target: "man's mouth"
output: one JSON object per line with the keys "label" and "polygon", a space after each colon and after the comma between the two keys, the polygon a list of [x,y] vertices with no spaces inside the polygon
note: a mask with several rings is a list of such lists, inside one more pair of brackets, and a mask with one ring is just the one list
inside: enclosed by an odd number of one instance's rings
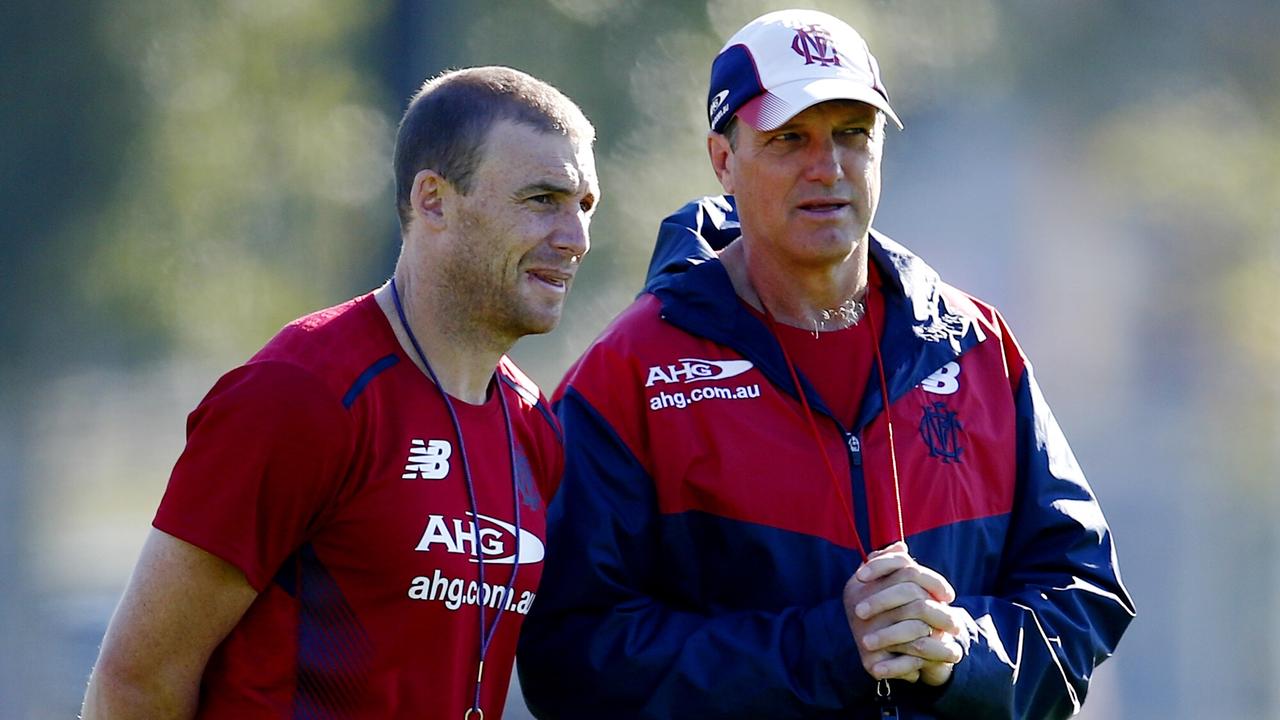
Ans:
{"label": "man's mouth", "polygon": [[572,273],[550,268],[534,268],[526,270],[527,274],[536,281],[551,288],[563,291],[567,288],[573,277]]}
{"label": "man's mouth", "polygon": [[801,210],[806,212],[827,214],[830,213],[837,213],[850,205],[849,201],[833,198],[808,200],[800,202],[797,207]]}

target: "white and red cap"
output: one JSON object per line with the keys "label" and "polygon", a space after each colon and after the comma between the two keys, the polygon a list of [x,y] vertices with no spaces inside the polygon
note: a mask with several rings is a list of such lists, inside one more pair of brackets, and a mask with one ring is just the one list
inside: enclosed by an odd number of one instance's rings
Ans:
{"label": "white and red cap", "polygon": [[848,24],[828,14],[813,10],[790,9],[768,13],[752,21],[731,37],[713,62],[708,100],[708,115],[712,131],[722,132],[735,115],[759,131],[775,130],[800,112],[816,104],[830,100],[845,99],[864,102],[881,110],[901,129],[902,124],[889,104],[888,94],[881,80],[877,63],[863,38]]}

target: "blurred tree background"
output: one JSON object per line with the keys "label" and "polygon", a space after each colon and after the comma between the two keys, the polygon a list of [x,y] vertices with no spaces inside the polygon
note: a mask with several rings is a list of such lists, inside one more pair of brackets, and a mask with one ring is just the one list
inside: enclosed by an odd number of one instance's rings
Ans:
{"label": "blurred tree background", "polygon": [[[738,25],[783,3],[754,0],[554,0],[436,1],[274,0],[19,2],[0,8],[2,239],[0,282],[0,717],[49,718],[74,716],[95,651],[183,440],[184,417],[221,372],[244,359],[291,318],[368,290],[386,278],[398,250],[389,165],[394,130],[405,102],[423,80],[448,67],[506,63],[548,80],[577,100],[599,128],[597,155],[604,198],[562,328],[519,345],[513,355],[549,390],[585,345],[640,287],[657,220],[690,197],[718,191],[703,150],[709,60]],[[813,3],[858,27],[874,47],[906,131],[889,135],[878,227],[918,251],[953,282],[1004,308],[1110,517],[1139,616],[1115,658],[1098,673],[1085,718],[1280,718],[1280,633],[1267,618],[1280,606],[1280,490],[1280,107],[1280,5],[1272,0],[1189,3],[1149,0],[1031,3],[1008,0],[833,0]],[[526,717],[516,696],[509,717]]]}

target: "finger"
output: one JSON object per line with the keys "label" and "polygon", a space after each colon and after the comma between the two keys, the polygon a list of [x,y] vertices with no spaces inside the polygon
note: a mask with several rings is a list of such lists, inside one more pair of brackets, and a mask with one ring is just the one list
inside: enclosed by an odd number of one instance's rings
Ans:
{"label": "finger", "polygon": [[950,603],[956,599],[956,592],[950,583],[943,575],[932,569],[922,565],[916,564],[919,574],[918,583],[936,599],[945,603]]}
{"label": "finger", "polygon": [[[920,679],[920,669],[910,670],[902,674],[883,677],[877,677],[874,667],[897,657],[892,653],[880,651],[882,652],[868,653],[863,657],[863,666],[867,673],[878,679],[899,679],[914,683]],[[899,663],[896,667],[906,666],[913,663]],[[895,665],[889,665],[890,670],[894,669]],[[924,660],[920,662],[927,664]]]}
{"label": "finger", "polygon": [[869,553],[867,560],[884,554],[899,552],[904,553],[908,552],[907,544],[901,540]]}
{"label": "finger", "polygon": [[[865,670],[871,675],[875,666],[898,657],[898,654],[886,651],[878,651],[876,652],[865,652],[862,657],[862,663]],[[920,659],[921,663],[928,663],[924,659]],[[907,674],[918,672],[916,669]],[[907,662],[904,666],[913,664]]]}
{"label": "finger", "polygon": [[933,627],[924,621],[917,619],[909,619],[888,626],[867,634],[863,639],[864,646],[867,650],[874,651],[912,642],[918,639],[930,636],[933,631]]}
{"label": "finger", "polygon": [[962,627],[958,619],[956,610],[951,606],[935,601],[924,601],[922,611],[916,616],[929,624],[936,630],[952,635],[958,635],[962,633]]}
{"label": "finger", "polygon": [[942,643],[945,649],[945,656],[940,662],[951,664],[959,663],[964,658],[964,652],[962,646],[956,638],[950,635],[944,635],[940,638],[936,638],[937,641]]}
{"label": "finger", "polygon": [[909,655],[895,655],[874,664],[869,672],[875,679],[890,679],[899,678],[916,672],[918,677],[918,672],[925,663],[921,658]]}
{"label": "finger", "polygon": [[865,620],[879,614],[908,604],[914,601],[928,599],[928,593],[916,583],[899,583],[878,591],[858,602],[855,608],[855,612],[858,617]]}
{"label": "finger", "polygon": [[869,583],[892,574],[898,571],[913,565],[914,561],[904,553],[898,552],[886,553],[872,557],[862,564],[853,576],[863,583]]}
{"label": "finger", "polygon": [[873,584],[878,581],[890,583],[899,582],[916,582],[937,600],[947,603],[954,601],[956,597],[955,590],[944,576],[932,569],[920,564],[904,552],[896,551],[897,547],[906,547],[899,543],[879,551],[883,553],[869,558],[854,574],[854,578],[865,584]]}
{"label": "finger", "polygon": [[913,601],[894,609],[881,613],[884,624],[871,629],[878,630],[891,624],[910,620],[918,620],[937,630],[956,635],[961,634],[961,628],[957,620],[954,609],[933,599],[926,598]]}
{"label": "finger", "polygon": [[875,667],[896,657],[896,654],[885,651],[880,651],[876,652],[863,652],[861,658],[862,664],[867,673],[875,678]]}
{"label": "finger", "polygon": [[953,664],[947,663],[938,663],[926,662],[919,672],[919,677],[920,681],[927,685],[934,686],[940,686],[946,683],[953,671]]}
{"label": "finger", "polygon": [[885,577],[886,582],[913,582],[919,585],[928,592],[930,596],[944,603],[949,603],[955,600],[956,596],[954,589],[944,576],[939,573],[912,560],[909,564],[904,566]]}
{"label": "finger", "polygon": [[883,651],[866,652],[862,653],[862,664],[869,674],[876,664],[892,658],[894,654],[890,652],[882,650]]}
{"label": "finger", "polygon": [[881,651],[893,654],[914,656],[924,661],[948,663],[953,664],[960,661],[962,657],[962,651],[958,643],[950,636],[945,635],[941,638],[932,636],[917,639],[907,643],[885,647]]}

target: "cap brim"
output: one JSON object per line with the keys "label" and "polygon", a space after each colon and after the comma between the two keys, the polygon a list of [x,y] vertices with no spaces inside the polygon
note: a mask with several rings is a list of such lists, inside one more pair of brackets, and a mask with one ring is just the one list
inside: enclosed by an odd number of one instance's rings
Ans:
{"label": "cap brim", "polygon": [[901,130],[903,125],[885,98],[874,89],[863,84],[840,78],[823,78],[785,83],[757,96],[743,105],[736,113],[737,117],[759,131],[770,131],[778,128],[802,111],[819,103],[834,100],[852,100],[866,103],[882,111]]}

